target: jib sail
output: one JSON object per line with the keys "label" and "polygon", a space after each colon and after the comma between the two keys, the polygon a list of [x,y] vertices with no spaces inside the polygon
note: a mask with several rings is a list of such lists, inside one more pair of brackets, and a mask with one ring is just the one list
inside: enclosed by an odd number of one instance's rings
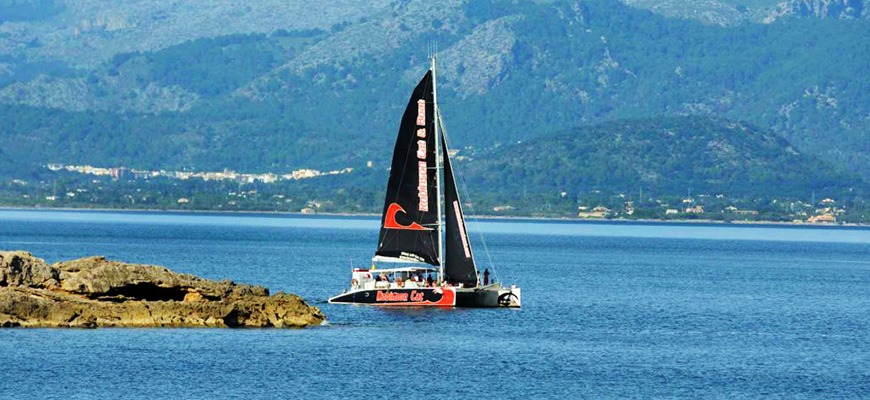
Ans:
{"label": "jib sail", "polygon": [[445,256],[444,273],[446,282],[456,285],[461,284],[465,287],[475,287],[478,283],[477,272],[461,206],[444,136],[441,139],[443,152],[445,225]]}
{"label": "jib sail", "polygon": [[436,184],[437,177],[435,147],[433,86],[431,70],[429,71],[415,88],[402,118],[395,146],[381,222],[381,227],[376,255],[390,259],[425,262],[434,265],[439,265],[438,243],[439,231],[437,224],[438,216],[437,206],[438,196]]}

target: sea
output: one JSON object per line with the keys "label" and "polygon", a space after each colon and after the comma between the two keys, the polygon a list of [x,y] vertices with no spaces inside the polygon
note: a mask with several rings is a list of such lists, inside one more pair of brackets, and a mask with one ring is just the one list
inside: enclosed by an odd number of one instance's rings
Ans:
{"label": "sea", "polygon": [[266,286],[272,291],[294,292],[323,311],[329,320],[322,326],[298,330],[264,329],[0,329],[0,399],[385,398],[525,399],[680,398],[870,399],[870,229],[860,227],[711,224],[688,224],[513,220],[474,220],[469,225],[477,262],[502,283],[522,287],[522,309],[402,309],[328,304],[326,299],[349,288],[351,267],[368,267],[377,241],[379,220],[371,217],[247,214],[25,210],[0,210],[0,249],[29,251],[51,263],[99,254],[116,260],[165,266],[179,272]]}

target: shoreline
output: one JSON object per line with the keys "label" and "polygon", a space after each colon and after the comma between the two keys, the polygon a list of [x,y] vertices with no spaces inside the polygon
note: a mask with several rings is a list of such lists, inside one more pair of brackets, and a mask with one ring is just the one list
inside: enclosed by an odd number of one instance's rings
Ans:
{"label": "shoreline", "polygon": [[[469,216],[468,219],[475,220],[561,222],[601,224],[644,224],[653,225],[658,224],[669,225],[703,225],[772,226],[830,228],[844,227],[857,228],[869,228],[870,224],[852,223],[818,223],[774,221],[723,221],[707,219],[662,220],[658,219],[627,219],[623,218],[609,219],[587,219],[563,217],[535,217],[513,216]],[[245,214],[287,216],[360,217],[380,217],[380,214],[370,213],[343,213],[337,212],[307,213],[288,211],[240,210],[198,210],[99,208],[49,207],[0,206],[0,211],[8,210],[17,211],[110,212],[127,213],[155,213],[241,215]]]}

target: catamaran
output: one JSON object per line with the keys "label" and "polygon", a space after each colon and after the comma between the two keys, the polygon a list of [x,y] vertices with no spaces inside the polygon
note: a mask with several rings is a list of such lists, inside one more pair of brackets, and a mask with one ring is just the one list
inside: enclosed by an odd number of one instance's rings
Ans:
{"label": "catamaran", "polygon": [[489,282],[489,270],[485,269],[482,283],[474,258],[467,232],[437,100],[435,58],[433,55],[430,68],[413,91],[403,116],[395,145],[382,217],[377,249],[370,269],[352,268],[351,289],[329,299],[329,303],[362,304],[389,306],[496,307],[521,307],[521,289],[514,285],[507,287],[497,282]]}

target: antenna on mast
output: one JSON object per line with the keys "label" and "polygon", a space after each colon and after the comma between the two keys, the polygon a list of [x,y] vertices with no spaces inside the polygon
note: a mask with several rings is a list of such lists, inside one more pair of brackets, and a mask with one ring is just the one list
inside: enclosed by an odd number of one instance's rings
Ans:
{"label": "antenna on mast", "polygon": [[437,57],[438,49],[437,43],[433,41],[431,41],[427,43],[427,58],[431,60],[432,59]]}

